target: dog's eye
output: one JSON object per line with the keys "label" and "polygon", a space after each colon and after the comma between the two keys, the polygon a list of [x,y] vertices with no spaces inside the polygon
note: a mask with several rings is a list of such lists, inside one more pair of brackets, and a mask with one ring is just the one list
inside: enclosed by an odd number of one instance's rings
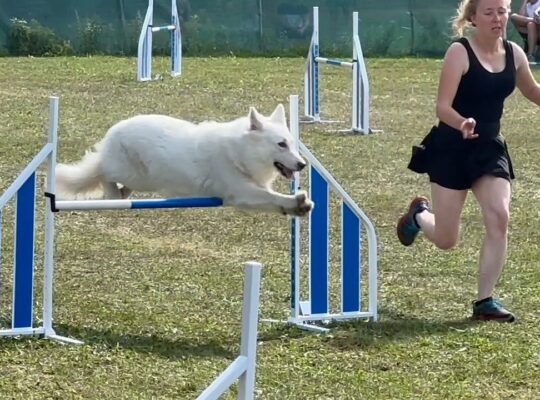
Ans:
{"label": "dog's eye", "polygon": [[284,141],[280,142],[279,141],[278,146],[282,148],[287,148],[288,146],[286,142]]}

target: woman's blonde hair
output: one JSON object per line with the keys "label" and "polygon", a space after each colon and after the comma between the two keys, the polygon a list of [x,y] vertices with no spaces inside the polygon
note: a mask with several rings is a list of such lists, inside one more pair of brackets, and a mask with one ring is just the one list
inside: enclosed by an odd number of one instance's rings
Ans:
{"label": "woman's blonde hair", "polygon": [[[454,33],[454,37],[463,37],[465,32],[467,28],[473,27],[471,20],[472,16],[476,14],[476,11],[480,0],[462,0],[457,8],[457,12],[456,16],[451,19],[452,25],[452,29]],[[510,4],[510,0],[506,1]]]}
{"label": "woman's blonde hair", "polygon": [[465,30],[471,26],[472,27],[471,18],[476,12],[479,0],[462,0],[459,5],[457,9],[457,14],[451,19],[452,25],[452,29],[454,33],[454,37],[463,37]]}

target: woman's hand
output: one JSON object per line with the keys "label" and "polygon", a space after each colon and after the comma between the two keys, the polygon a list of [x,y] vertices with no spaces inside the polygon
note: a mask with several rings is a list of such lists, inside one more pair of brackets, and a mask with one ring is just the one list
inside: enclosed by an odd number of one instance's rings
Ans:
{"label": "woman's hand", "polygon": [[467,140],[468,139],[474,139],[478,137],[479,135],[475,132],[476,122],[474,118],[467,118],[461,123],[460,128],[460,130],[463,136],[463,139]]}

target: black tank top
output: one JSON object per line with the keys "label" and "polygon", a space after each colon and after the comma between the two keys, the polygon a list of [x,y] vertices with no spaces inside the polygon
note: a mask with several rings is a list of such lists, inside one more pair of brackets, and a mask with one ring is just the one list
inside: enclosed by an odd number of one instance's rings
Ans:
{"label": "black tank top", "polygon": [[514,60],[512,45],[507,40],[503,40],[505,51],[505,68],[500,72],[493,73],[486,70],[479,61],[466,38],[461,38],[457,41],[462,44],[467,51],[469,62],[469,66],[468,70],[461,78],[453,104],[453,108],[465,118],[473,117],[477,122],[484,123],[498,123],[503,113],[504,100],[512,93],[516,85],[516,70]]}

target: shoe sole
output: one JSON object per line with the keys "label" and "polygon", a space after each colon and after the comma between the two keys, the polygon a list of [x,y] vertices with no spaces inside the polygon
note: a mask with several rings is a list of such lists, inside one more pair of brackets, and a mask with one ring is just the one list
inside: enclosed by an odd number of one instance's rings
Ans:
{"label": "shoe sole", "polygon": [[399,241],[405,246],[409,246],[413,244],[415,237],[410,241],[406,240],[400,235],[401,229],[405,223],[410,217],[414,212],[414,211],[419,204],[423,202],[428,202],[428,199],[422,196],[414,198],[411,203],[407,212],[402,216],[398,220],[396,230]]}
{"label": "shoe sole", "polygon": [[470,319],[477,321],[492,321],[504,323],[503,322],[511,323],[515,321],[515,316],[513,315],[506,316],[502,317],[498,317],[486,315],[473,315]]}

